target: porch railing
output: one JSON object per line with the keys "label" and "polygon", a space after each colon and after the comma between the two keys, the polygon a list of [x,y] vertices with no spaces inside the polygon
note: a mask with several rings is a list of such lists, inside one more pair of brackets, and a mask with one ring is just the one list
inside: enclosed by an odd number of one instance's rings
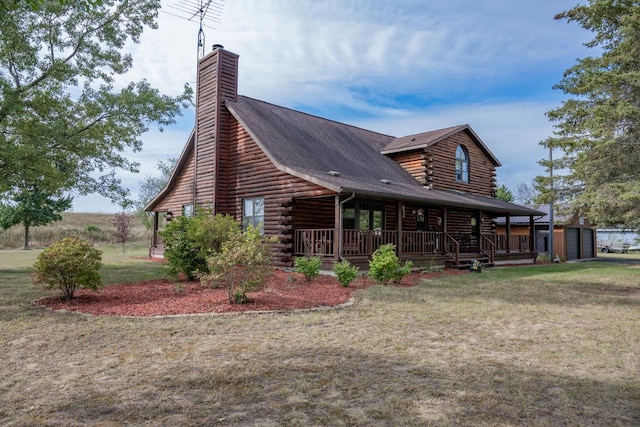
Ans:
{"label": "porch railing", "polygon": [[522,253],[531,252],[531,235],[491,235],[491,238],[494,239],[495,247],[496,250],[502,252],[518,252]]}
{"label": "porch railing", "polygon": [[[459,260],[462,247],[459,239],[447,233],[423,231],[404,231],[400,233],[400,242],[398,242],[398,232],[394,230],[343,230],[342,241],[342,255],[356,257],[360,256],[367,257],[373,254],[380,246],[391,243],[397,247],[400,254],[410,256],[425,256],[431,254],[446,255],[455,261]],[[337,234],[334,229],[297,229],[295,233],[295,241],[294,246],[295,256],[306,256],[335,257],[337,245],[335,241]],[[490,235],[481,235],[478,248],[475,244],[475,251],[481,251],[487,255],[493,264],[495,252],[503,241],[502,236]],[[522,245],[526,244],[524,239]]]}
{"label": "porch railing", "polygon": [[332,257],[335,255],[334,250],[334,241],[335,231],[332,229],[300,229],[295,231],[295,255],[309,256]]}
{"label": "porch railing", "polygon": [[411,231],[403,231],[402,234],[402,249],[401,247],[402,254],[411,255],[420,255],[440,253],[444,247],[443,238],[443,233],[439,232]]}
{"label": "porch railing", "polygon": [[391,243],[397,246],[398,245],[397,236],[397,231],[375,230],[343,230],[343,255],[360,256],[366,256],[370,255],[378,248],[383,245]]}

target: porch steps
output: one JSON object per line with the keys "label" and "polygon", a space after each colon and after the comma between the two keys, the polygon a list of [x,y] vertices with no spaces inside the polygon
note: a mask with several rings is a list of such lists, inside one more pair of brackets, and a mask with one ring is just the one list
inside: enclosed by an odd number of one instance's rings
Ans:
{"label": "porch steps", "polygon": [[151,245],[149,248],[149,258],[164,258],[164,252],[165,246],[163,245]]}
{"label": "porch steps", "polygon": [[447,260],[446,265],[448,268],[465,269],[469,269],[472,264],[474,260],[479,261],[483,267],[492,266],[494,265],[489,262],[489,257],[483,253],[461,253],[457,262],[453,259]]}

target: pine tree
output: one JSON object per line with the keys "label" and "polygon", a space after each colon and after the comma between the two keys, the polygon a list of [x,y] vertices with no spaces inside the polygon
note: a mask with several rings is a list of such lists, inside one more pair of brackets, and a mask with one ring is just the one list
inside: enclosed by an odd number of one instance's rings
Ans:
{"label": "pine tree", "polygon": [[554,135],[540,144],[552,149],[554,159],[539,162],[553,172],[553,182],[550,176],[536,177],[536,189],[542,193],[542,201],[568,201],[574,211],[580,211],[598,225],[622,225],[636,228],[640,227],[640,1],[590,0],[588,5],[579,5],[554,17],[577,23],[585,29],[594,33],[594,39],[585,45],[595,49],[600,55],[583,58],[567,71],[556,88],[571,96],[561,106],[546,113],[555,126]]}

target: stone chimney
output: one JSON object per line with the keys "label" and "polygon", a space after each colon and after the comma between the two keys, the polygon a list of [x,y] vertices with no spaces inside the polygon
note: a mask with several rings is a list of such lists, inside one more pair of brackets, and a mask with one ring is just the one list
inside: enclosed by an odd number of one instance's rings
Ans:
{"label": "stone chimney", "polygon": [[201,59],[198,64],[196,99],[196,132],[195,151],[194,200],[195,204],[209,206],[217,213],[217,199],[220,170],[220,157],[225,158],[224,151],[228,145],[230,114],[224,106],[224,99],[237,100],[238,66],[238,55],[223,49],[222,45],[213,45],[213,51]]}

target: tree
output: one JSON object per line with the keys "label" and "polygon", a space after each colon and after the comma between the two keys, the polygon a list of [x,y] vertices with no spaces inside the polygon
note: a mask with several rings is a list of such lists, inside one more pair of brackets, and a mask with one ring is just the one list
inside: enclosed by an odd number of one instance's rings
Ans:
{"label": "tree", "polygon": [[148,213],[144,211],[145,206],[155,197],[157,196],[167,183],[177,163],[177,158],[173,157],[174,158],[168,158],[164,161],[160,160],[157,164],[157,169],[161,175],[155,176],[146,175],[144,179],[140,181],[140,186],[138,198],[135,204],[136,210],[135,215],[142,220],[147,229],[151,228],[153,224]]}
{"label": "tree", "polygon": [[61,197],[57,198],[44,192],[36,187],[28,189],[22,189],[15,197],[12,203],[4,203],[0,204],[0,227],[6,229],[14,225],[22,224],[24,228],[24,249],[29,249],[29,233],[30,227],[46,225],[52,222],[62,220],[62,216],[59,214],[72,207],[72,198],[68,197]]}
{"label": "tree", "polygon": [[502,184],[497,187],[496,196],[496,198],[500,200],[512,203],[514,200],[514,196],[510,189],[503,184]]}
{"label": "tree", "polygon": [[177,158],[173,157],[165,160],[159,160],[157,163],[157,169],[160,175],[158,176],[154,176],[146,175],[144,179],[140,181],[140,187],[138,199],[136,203],[136,208],[139,210],[143,210],[146,205],[155,197],[157,196],[167,183],[177,163]]}
{"label": "tree", "polygon": [[115,235],[117,243],[122,243],[123,254],[125,251],[125,244],[128,240],[130,236],[131,232],[131,221],[134,216],[125,212],[121,212],[116,214],[110,219],[110,223],[114,226],[115,230]]}
{"label": "tree", "polygon": [[128,41],[138,42],[145,27],[157,28],[155,21],[160,5],[159,0],[119,1],[114,0],[86,1],[35,0],[30,2],[15,1],[0,16],[0,151],[0,196],[9,199],[17,190],[14,183],[25,183],[49,194],[59,194],[72,190],[80,194],[98,193],[122,204],[129,194],[115,174],[120,170],[138,172],[138,164],[128,159],[124,150],[139,151],[143,147],[140,137],[154,123],[161,128],[172,123],[182,107],[187,108],[191,92],[188,87],[177,97],[162,95],[145,81],[132,82],[116,88],[116,78],[127,73],[133,64],[131,56],[121,52]]}
{"label": "tree", "polygon": [[580,211],[598,225],[621,225],[633,228],[640,227],[640,95],[640,8],[636,1],[604,0],[590,0],[587,5],[579,5],[554,17],[576,23],[594,33],[594,39],[585,45],[590,48],[598,48],[601,55],[583,58],[564,73],[564,77],[556,87],[571,96],[561,106],[548,112],[548,116],[554,123],[554,135],[541,143],[552,150],[554,159],[540,161],[550,173],[536,178],[536,187],[541,193],[542,201],[569,202],[574,211]]}
{"label": "tree", "polygon": [[518,184],[516,188],[516,193],[515,200],[519,203],[525,205],[530,205],[536,203],[539,195],[535,188],[535,180],[532,180],[531,184],[523,183]]}
{"label": "tree", "polygon": [[[75,1],[76,2],[83,5],[86,8],[101,4],[103,0],[56,0],[61,4],[69,4]],[[3,0],[0,4],[0,11],[9,11],[17,8],[22,0]],[[40,7],[45,0],[24,0],[26,4],[29,8],[34,9]]]}

